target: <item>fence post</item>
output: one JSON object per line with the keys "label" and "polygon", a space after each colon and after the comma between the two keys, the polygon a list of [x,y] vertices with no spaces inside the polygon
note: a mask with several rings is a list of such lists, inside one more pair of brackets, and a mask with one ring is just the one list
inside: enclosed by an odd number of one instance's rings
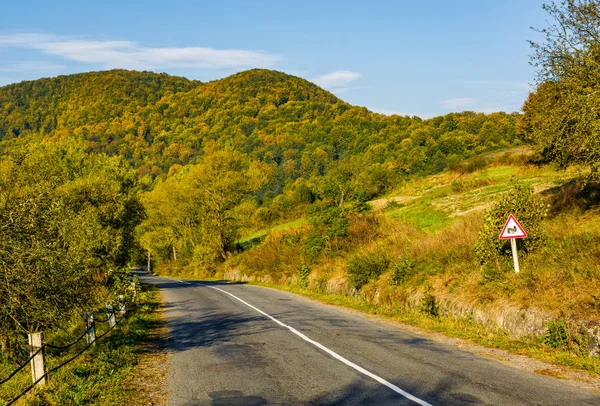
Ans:
{"label": "fence post", "polygon": [[119,303],[119,312],[121,316],[125,315],[126,310],[125,308],[125,304],[124,295],[119,295],[118,299]]}
{"label": "fence post", "polygon": [[85,315],[86,325],[86,335],[87,343],[90,344],[94,344],[96,339],[95,326],[94,320],[93,313],[90,312]]}
{"label": "fence post", "polygon": [[107,311],[108,315],[109,326],[112,328],[113,327],[116,325],[116,320],[115,316],[114,309],[113,305],[110,303],[109,302],[106,306]]}
{"label": "fence post", "polygon": [[[44,365],[43,350],[36,355],[32,358],[30,362],[32,377],[34,383],[40,379],[40,380],[37,384],[38,386],[45,385],[46,381],[46,377],[41,378],[45,374]],[[33,354],[42,348],[42,334],[38,332],[39,333],[28,333],[28,340],[30,347],[30,356],[33,356]]]}
{"label": "fence post", "polygon": [[137,295],[137,289],[136,284],[134,279],[131,283],[132,294],[132,298],[131,302],[134,303],[135,303],[136,293]]}

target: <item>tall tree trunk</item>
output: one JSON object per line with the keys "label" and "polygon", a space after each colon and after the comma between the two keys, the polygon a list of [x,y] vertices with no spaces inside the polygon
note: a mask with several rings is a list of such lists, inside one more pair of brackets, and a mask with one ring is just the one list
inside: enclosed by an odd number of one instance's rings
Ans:
{"label": "tall tree trunk", "polygon": [[176,249],[174,245],[172,246],[173,256],[173,261],[176,262],[177,260],[177,258]]}

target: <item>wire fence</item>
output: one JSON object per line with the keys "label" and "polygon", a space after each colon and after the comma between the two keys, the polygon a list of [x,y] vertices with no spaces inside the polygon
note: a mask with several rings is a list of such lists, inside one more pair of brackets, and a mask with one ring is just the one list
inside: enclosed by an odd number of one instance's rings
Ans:
{"label": "wire fence", "polygon": [[[115,311],[112,305],[107,306],[108,316],[106,319],[94,319],[92,315],[86,318],[86,327],[84,333],[79,336],[75,341],[65,345],[56,345],[48,343],[44,343],[32,353],[29,358],[8,375],[4,378],[0,379],[0,386],[8,382],[13,378],[29,364],[33,368],[32,360],[41,355],[43,356],[46,348],[62,352],[66,351],[80,342],[87,337],[87,345],[81,349],[76,353],[56,366],[44,372],[41,376],[37,376],[33,373],[33,383],[21,392],[20,394],[9,401],[6,406],[12,405],[31,390],[37,385],[44,382],[47,377],[52,373],[60,369],[80,356],[97,342],[113,330],[122,320],[126,318],[125,307],[125,303],[121,301],[118,312],[123,316],[116,317]],[[108,323],[109,327],[105,332],[98,336],[95,335],[95,327],[96,323]]]}

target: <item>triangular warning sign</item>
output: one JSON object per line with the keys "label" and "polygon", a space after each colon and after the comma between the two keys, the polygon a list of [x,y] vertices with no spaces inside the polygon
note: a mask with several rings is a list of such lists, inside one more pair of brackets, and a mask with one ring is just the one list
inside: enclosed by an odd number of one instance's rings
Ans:
{"label": "triangular warning sign", "polygon": [[515,217],[511,214],[508,218],[505,224],[499,237],[501,239],[523,238],[527,237],[527,234],[520,224],[518,222]]}

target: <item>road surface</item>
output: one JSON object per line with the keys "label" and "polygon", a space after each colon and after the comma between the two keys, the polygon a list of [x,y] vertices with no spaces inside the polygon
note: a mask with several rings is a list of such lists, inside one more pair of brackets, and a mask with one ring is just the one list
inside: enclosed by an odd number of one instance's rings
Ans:
{"label": "road surface", "polygon": [[159,286],[167,303],[166,312],[169,330],[169,350],[171,354],[169,369],[169,405],[473,405],[600,405],[600,393],[575,387],[559,380],[526,372],[428,339],[394,325],[381,322],[347,310],[321,304],[293,294],[255,286],[214,282],[185,281],[143,274],[142,280]]}

